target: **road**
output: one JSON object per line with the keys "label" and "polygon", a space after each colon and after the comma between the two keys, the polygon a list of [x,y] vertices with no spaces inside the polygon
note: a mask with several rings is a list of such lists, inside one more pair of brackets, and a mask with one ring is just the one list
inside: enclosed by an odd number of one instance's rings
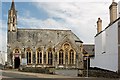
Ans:
{"label": "road", "polygon": [[3,70],[2,73],[2,78],[3,76],[2,80],[120,80],[118,79],[113,79],[99,78],[87,78],[73,77],[66,76],[54,75],[45,74],[33,73],[28,73],[16,71],[10,70]]}
{"label": "road", "polygon": [[36,77],[37,76],[32,75],[34,76],[30,75],[22,74],[14,73],[12,70],[11,74],[9,70],[8,72],[6,71],[2,71],[2,77],[3,79],[1,80],[34,80],[34,79],[35,78],[35,80],[37,80],[39,80],[37,78]]}

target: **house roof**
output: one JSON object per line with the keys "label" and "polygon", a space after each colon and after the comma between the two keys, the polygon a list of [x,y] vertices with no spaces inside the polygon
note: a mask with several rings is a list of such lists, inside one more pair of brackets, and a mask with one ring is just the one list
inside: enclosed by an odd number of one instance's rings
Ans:
{"label": "house roof", "polygon": [[108,28],[112,26],[110,25],[112,25],[117,22],[118,22],[118,26],[120,23],[120,17],[118,18],[107,26],[105,29],[95,35],[95,37],[96,37]]}

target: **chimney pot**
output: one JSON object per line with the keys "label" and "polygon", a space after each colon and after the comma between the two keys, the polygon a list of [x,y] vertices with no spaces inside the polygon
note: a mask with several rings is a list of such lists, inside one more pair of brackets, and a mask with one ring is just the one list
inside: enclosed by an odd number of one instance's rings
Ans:
{"label": "chimney pot", "polygon": [[97,23],[97,33],[101,32],[102,30],[102,21],[99,17]]}

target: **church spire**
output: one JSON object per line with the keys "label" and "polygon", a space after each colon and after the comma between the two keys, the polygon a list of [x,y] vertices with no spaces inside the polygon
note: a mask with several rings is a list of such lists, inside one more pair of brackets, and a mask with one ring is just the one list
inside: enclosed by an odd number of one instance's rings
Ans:
{"label": "church spire", "polygon": [[14,0],[12,0],[11,9],[15,10],[15,7]]}
{"label": "church spire", "polygon": [[8,18],[8,31],[12,31],[16,32],[17,30],[17,26],[16,28],[17,22],[17,11],[15,9],[15,5],[14,0],[12,0],[11,7],[9,11]]}

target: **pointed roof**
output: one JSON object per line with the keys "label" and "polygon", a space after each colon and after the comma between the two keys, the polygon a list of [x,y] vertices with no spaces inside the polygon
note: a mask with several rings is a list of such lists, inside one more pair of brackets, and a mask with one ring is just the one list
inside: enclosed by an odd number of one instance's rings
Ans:
{"label": "pointed roof", "polygon": [[14,0],[12,0],[12,2],[10,10],[13,10],[13,14],[17,16],[17,13],[15,12],[17,12],[15,8],[15,5]]}
{"label": "pointed roof", "polygon": [[12,0],[11,9],[15,10],[15,7],[14,0]]}

